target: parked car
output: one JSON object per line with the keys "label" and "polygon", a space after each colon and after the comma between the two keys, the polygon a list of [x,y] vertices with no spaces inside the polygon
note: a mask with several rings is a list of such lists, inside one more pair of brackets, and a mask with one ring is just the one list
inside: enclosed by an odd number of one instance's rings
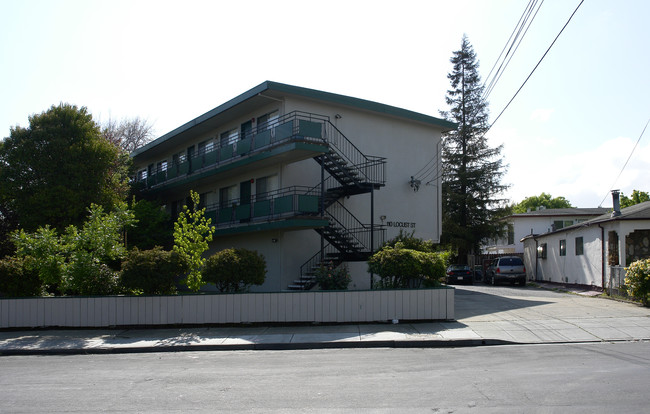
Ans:
{"label": "parked car", "polygon": [[458,283],[462,283],[473,284],[473,272],[469,265],[452,265],[448,267],[446,275],[446,280],[448,284],[453,282]]}
{"label": "parked car", "polygon": [[495,259],[486,272],[485,283],[489,283],[495,285],[501,282],[509,282],[512,284],[518,283],[524,287],[526,284],[526,270],[522,258],[515,256],[506,256]]}

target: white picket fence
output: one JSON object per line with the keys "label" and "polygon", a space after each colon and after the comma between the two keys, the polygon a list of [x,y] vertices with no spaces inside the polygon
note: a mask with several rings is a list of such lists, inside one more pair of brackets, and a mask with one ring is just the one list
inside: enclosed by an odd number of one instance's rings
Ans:
{"label": "white picket fence", "polygon": [[165,296],[54,297],[6,299],[0,299],[0,328],[150,326],[165,325],[215,324],[306,322],[330,323],[337,322],[369,322],[394,320],[454,320],[454,289],[445,287],[436,289],[350,291],[319,291],[233,294],[208,294]]}

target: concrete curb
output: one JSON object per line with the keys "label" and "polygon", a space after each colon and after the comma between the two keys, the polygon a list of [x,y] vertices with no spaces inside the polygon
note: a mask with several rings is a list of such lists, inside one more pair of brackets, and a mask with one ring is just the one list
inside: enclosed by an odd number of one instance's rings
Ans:
{"label": "concrete curb", "polygon": [[439,348],[459,348],[493,346],[507,346],[581,344],[614,343],[643,342],[650,342],[650,338],[645,339],[625,340],[591,340],[569,341],[533,342],[519,342],[494,339],[421,340],[391,340],[348,342],[321,342],[287,343],[230,344],[220,345],[182,345],[143,347],[109,347],[28,349],[22,348],[0,350],[0,357],[13,356],[91,355],[162,353],[216,351],[279,351],[302,350],[391,348],[395,349],[414,348],[430,349]]}

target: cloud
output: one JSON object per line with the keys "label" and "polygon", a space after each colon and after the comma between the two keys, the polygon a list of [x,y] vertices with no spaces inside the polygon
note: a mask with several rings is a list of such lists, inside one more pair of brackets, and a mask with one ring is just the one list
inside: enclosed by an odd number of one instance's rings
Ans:
{"label": "cloud", "polygon": [[530,120],[544,122],[548,121],[555,110],[554,108],[538,108],[533,111],[530,116]]}
{"label": "cloud", "polygon": [[518,202],[526,197],[546,192],[554,196],[564,196],[576,207],[596,207],[602,202],[603,206],[611,206],[609,191],[613,188],[619,189],[626,194],[630,194],[634,188],[643,191],[650,190],[647,178],[650,167],[650,144],[643,145],[643,140],[637,147],[625,169],[621,171],[636,141],[625,137],[618,137],[604,142],[592,149],[587,149],[581,152],[562,154],[556,145],[554,152],[540,148],[536,151],[528,148],[524,151],[509,151],[506,155],[510,167],[505,180],[513,185],[507,194],[513,202]]}

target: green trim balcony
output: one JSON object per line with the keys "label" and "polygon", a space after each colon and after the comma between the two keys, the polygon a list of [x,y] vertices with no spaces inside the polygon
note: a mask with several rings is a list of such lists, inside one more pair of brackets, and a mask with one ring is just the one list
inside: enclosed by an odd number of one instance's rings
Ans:
{"label": "green trim balcony", "polygon": [[317,228],[327,226],[330,222],[320,213],[321,199],[320,195],[314,193],[314,188],[295,186],[252,196],[250,200],[234,199],[222,204],[207,205],[205,214],[216,228],[215,236],[278,229]]}
{"label": "green trim balcony", "polygon": [[238,140],[223,142],[221,146],[209,152],[200,153],[188,160],[167,166],[158,171],[151,171],[147,177],[138,177],[138,182],[144,182],[148,192],[155,193],[197,182],[213,175],[228,173],[234,174],[247,168],[254,163],[259,167],[276,164],[280,162],[293,162],[318,156],[328,151],[327,128],[330,124],[327,117],[303,112],[293,112],[266,124],[258,125],[255,130]]}

